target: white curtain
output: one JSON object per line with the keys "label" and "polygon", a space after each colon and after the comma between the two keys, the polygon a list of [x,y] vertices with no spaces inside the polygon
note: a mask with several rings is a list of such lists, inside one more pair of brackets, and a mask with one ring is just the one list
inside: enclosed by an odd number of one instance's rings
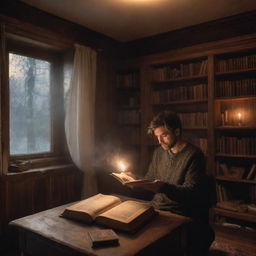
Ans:
{"label": "white curtain", "polygon": [[73,161],[79,169],[84,172],[83,179],[82,198],[88,197],[97,193],[97,184],[96,177],[93,166],[94,164],[94,124],[95,102],[96,74],[96,52],[93,50],[87,47],[79,45],[75,45],[75,51],[73,71],[71,79],[69,100],[68,101],[66,113],[65,128],[69,151]]}

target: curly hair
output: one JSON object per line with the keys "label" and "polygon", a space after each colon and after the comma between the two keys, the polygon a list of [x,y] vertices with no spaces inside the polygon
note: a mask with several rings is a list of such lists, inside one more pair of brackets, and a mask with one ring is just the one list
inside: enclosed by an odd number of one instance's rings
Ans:
{"label": "curly hair", "polygon": [[152,134],[153,132],[157,127],[164,126],[169,130],[181,129],[180,130],[181,133],[182,127],[181,121],[178,115],[174,112],[167,110],[166,110],[157,114],[152,120],[148,128],[148,134]]}

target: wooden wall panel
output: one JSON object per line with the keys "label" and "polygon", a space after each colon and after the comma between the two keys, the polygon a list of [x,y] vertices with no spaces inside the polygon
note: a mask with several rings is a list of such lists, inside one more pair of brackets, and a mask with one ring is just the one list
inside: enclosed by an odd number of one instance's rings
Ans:
{"label": "wooden wall panel", "polygon": [[5,207],[6,213],[7,221],[21,217],[29,214],[34,212],[33,201],[34,192],[33,194],[34,183],[35,177],[28,177],[26,178],[11,176],[10,179],[6,180],[7,184],[6,185],[6,209]]}
{"label": "wooden wall panel", "polygon": [[80,194],[79,189],[80,185],[79,184],[79,178],[80,174],[75,176],[74,172],[70,172],[70,170],[69,170],[60,174],[49,177],[50,183],[50,189],[51,195],[49,195],[51,199],[49,200],[50,202],[50,208],[55,207],[59,205],[78,200],[78,195]]}
{"label": "wooden wall panel", "polygon": [[38,177],[33,180],[31,185],[33,186],[32,190],[33,196],[33,200],[32,204],[33,208],[33,212],[38,212],[47,209],[49,204],[48,202],[48,198],[46,197],[47,193],[47,190],[49,190],[49,175],[41,175],[41,177]]}
{"label": "wooden wall panel", "polygon": [[79,172],[73,165],[64,165],[60,166],[54,166],[40,169],[40,171],[36,170],[36,169],[30,172],[14,174],[8,175],[6,181],[6,192],[5,190],[6,200],[5,207],[6,224],[12,220],[18,218],[60,205],[73,201],[79,200],[80,194],[80,189],[79,178],[81,174]]}

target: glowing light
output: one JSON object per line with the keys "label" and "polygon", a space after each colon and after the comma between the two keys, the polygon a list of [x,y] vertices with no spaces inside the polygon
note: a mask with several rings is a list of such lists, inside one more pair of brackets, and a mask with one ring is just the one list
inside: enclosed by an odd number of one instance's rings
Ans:
{"label": "glowing light", "polygon": [[241,126],[242,124],[242,115],[239,111],[237,114],[238,122],[238,126]]}
{"label": "glowing light", "polygon": [[127,168],[125,164],[123,162],[119,161],[117,164],[118,166],[118,170],[119,168],[120,172],[125,172],[125,171]]}
{"label": "glowing light", "polygon": [[115,2],[122,2],[128,4],[136,4],[141,5],[139,4],[156,5],[160,3],[167,2],[169,1],[167,0],[156,0],[158,1],[154,0],[115,0]]}

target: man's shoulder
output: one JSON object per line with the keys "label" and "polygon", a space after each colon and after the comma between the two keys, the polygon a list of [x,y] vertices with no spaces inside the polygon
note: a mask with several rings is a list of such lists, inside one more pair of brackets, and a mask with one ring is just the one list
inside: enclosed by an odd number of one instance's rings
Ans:
{"label": "man's shoulder", "polygon": [[161,147],[162,146],[157,146],[154,150],[154,154],[162,154],[168,152]]}
{"label": "man's shoulder", "polygon": [[202,155],[202,156],[204,155],[201,149],[199,149],[201,148],[189,142],[187,142],[187,144],[186,149],[188,153],[189,151],[191,155]]}
{"label": "man's shoulder", "polygon": [[153,154],[153,158],[158,159],[158,158],[162,158],[163,156],[168,155],[168,152],[161,147],[162,146],[158,146],[154,149]]}

